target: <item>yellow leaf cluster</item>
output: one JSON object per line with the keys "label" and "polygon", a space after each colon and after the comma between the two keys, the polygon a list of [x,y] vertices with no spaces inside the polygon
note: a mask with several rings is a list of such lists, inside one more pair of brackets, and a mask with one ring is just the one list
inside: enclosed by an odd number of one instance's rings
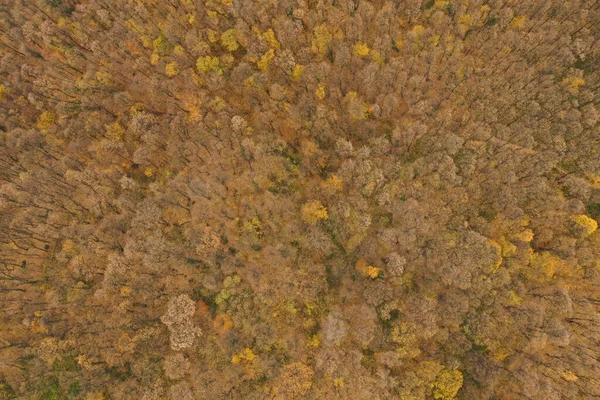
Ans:
{"label": "yellow leaf cluster", "polygon": [[153,46],[154,52],[159,54],[160,55],[165,55],[170,51],[171,47],[167,41],[164,35],[161,34],[159,37],[152,42]]}
{"label": "yellow leaf cluster", "polygon": [[178,65],[176,62],[172,62],[167,64],[166,63],[165,71],[167,76],[172,77],[177,75],[179,71]]}
{"label": "yellow leaf cluster", "polygon": [[218,14],[216,11],[212,10],[207,10],[206,13],[209,18],[215,23],[219,22],[218,21]]}
{"label": "yellow leaf cluster", "polygon": [[246,348],[237,354],[232,357],[232,363],[234,364],[238,364],[242,362],[251,362],[255,360],[256,356],[251,349],[247,348]]}
{"label": "yellow leaf cluster", "polygon": [[525,16],[515,16],[512,21],[511,20],[510,26],[518,29],[523,28],[527,19]]}
{"label": "yellow leaf cluster", "polygon": [[525,229],[525,230],[521,232],[518,234],[514,235],[514,238],[523,242],[524,242],[528,243],[532,241],[534,237],[534,232],[530,229]]}
{"label": "yellow leaf cluster", "polygon": [[229,51],[234,51],[238,49],[239,45],[237,39],[237,31],[234,29],[229,29],[221,34],[221,43],[223,47]]}
{"label": "yellow leaf cluster", "polygon": [[371,115],[373,111],[373,107],[366,103],[361,100],[358,96],[358,92],[351,91],[343,98],[347,104],[348,112],[351,118],[358,120],[368,119]]}
{"label": "yellow leaf cluster", "polygon": [[512,290],[508,292],[507,297],[507,304],[513,306],[517,306],[521,304],[522,303],[522,299],[521,298],[515,291]]}
{"label": "yellow leaf cluster", "polygon": [[367,268],[366,273],[369,278],[374,279],[378,277],[382,270],[379,268],[374,267],[369,265]]}
{"label": "yellow leaf cluster", "polygon": [[548,252],[543,252],[539,253],[533,253],[530,262],[531,271],[526,271],[525,274],[527,278],[540,282],[545,282],[550,281],[559,267],[561,262],[561,260]]}
{"label": "yellow leaf cluster", "polygon": [[432,35],[428,40],[430,44],[434,47],[438,45],[441,38],[441,36],[439,35]]}
{"label": "yellow leaf cluster", "polygon": [[333,381],[333,386],[337,388],[343,389],[345,386],[345,382],[343,377],[338,377],[340,378],[335,378]]}
{"label": "yellow leaf cluster", "polygon": [[586,81],[582,78],[578,77],[569,77],[571,78],[566,78],[563,80],[563,84],[567,85],[567,89],[571,94],[576,95],[579,91],[580,86],[584,85]]}
{"label": "yellow leaf cluster", "polygon": [[148,48],[152,47],[152,42],[151,38],[146,35],[141,35],[140,39],[144,48]]}
{"label": "yellow leaf cluster", "polygon": [[459,25],[463,31],[464,32],[465,32],[471,28],[474,22],[472,17],[470,14],[466,14],[459,17],[458,23],[459,21]]}
{"label": "yellow leaf cluster", "polygon": [[318,336],[319,335],[313,335],[309,340],[306,345],[306,347],[313,348],[318,348],[320,345],[320,340]]}
{"label": "yellow leaf cluster", "polygon": [[269,67],[270,62],[274,59],[275,54],[273,49],[269,49],[260,59],[257,63],[258,68],[262,71],[267,71]]}
{"label": "yellow leaf cluster", "polygon": [[52,125],[54,125],[56,117],[53,111],[44,111],[39,117],[38,119],[37,126],[40,130],[44,131],[49,129]]}
{"label": "yellow leaf cluster", "polygon": [[562,378],[569,382],[573,382],[578,380],[579,379],[577,375],[572,371],[565,370],[560,372]]}
{"label": "yellow leaf cluster", "polygon": [[515,255],[516,255],[517,249],[516,245],[515,245],[507,240],[507,239],[503,237],[499,239],[497,243],[501,246],[501,253],[502,257],[511,257]]}
{"label": "yellow leaf cluster", "polygon": [[263,39],[269,44],[270,48],[274,49],[278,49],[280,48],[280,44],[276,39],[274,31],[270,28],[262,34]]}
{"label": "yellow leaf cluster", "polygon": [[324,24],[316,26],[312,33],[314,37],[313,41],[313,45],[319,54],[324,55],[326,54],[333,39],[333,36],[328,26]]}
{"label": "yellow leaf cluster", "polygon": [[415,36],[419,36],[423,34],[425,32],[425,28],[421,25],[415,25],[412,29],[411,31]]}
{"label": "yellow leaf cluster", "polygon": [[92,367],[92,365],[85,355],[81,355],[77,356],[77,364],[86,370],[90,370]]}
{"label": "yellow leaf cluster", "polygon": [[45,333],[49,332],[47,327],[41,319],[37,318],[33,320],[32,319],[30,326],[31,331],[34,333]]}
{"label": "yellow leaf cluster", "polygon": [[588,174],[587,177],[591,182],[592,187],[595,188],[600,188],[600,176],[592,174]]}
{"label": "yellow leaf cluster", "polygon": [[296,81],[300,79],[304,72],[304,66],[300,64],[295,64],[295,65],[291,73],[291,77],[293,81]]}
{"label": "yellow leaf cluster", "polygon": [[484,5],[479,8],[479,17],[478,15],[479,21],[480,21],[478,25],[481,26],[482,23],[485,23],[490,13],[491,9],[492,8],[488,5]]}
{"label": "yellow leaf cluster", "polygon": [[379,276],[382,271],[382,269],[373,266],[368,264],[365,259],[359,259],[356,264],[355,267],[358,272],[363,276],[368,278],[375,279]]}
{"label": "yellow leaf cluster", "polygon": [[198,100],[194,101],[184,101],[183,104],[184,110],[188,112],[189,117],[190,121],[195,122],[201,121],[203,118],[202,112],[200,108],[202,102]]}
{"label": "yellow leaf cluster", "polygon": [[433,385],[433,396],[435,399],[448,400],[454,399],[459,390],[463,384],[463,376],[461,372],[457,370],[452,370],[444,369]]}
{"label": "yellow leaf cluster", "polygon": [[585,215],[578,215],[571,218],[574,223],[579,227],[580,227],[586,237],[597,231],[598,225],[597,221]]}
{"label": "yellow leaf cluster", "polygon": [[495,241],[491,240],[489,240],[490,243],[494,249],[496,253],[497,259],[492,269],[492,272],[496,272],[502,263],[503,259],[502,256],[503,252],[503,248],[502,245]]}
{"label": "yellow leaf cluster", "polygon": [[218,57],[207,56],[199,57],[196,63],[196,68],[199,73],[205,73],[211,71],[217,71],[221,72],[220,67],[220,62]]}
{"label": "yellow leaf cluster", "polygon": [[320,83],[321,84],[318,84],[316,89],[315,92],[315,97],[320,100],[322,100],[325,98],[326,92],[326,88],[324,84]]}
{"label": "yellow leaf cluster", "polygon": [[254,233],[258,238],[261,238],[264,234],[261,221],[260,220],[260,219],[256,216],[251,219],[245,222],[244,224],[243,231],[248,232]]}
{"label": "yellow leaf cluster", "polygon": [[178,45],[173,49],[174,54],[179,55],[184,55],[185,53],[185,48],[179,45]]}
{"label": "yellow leaf cluster", "polygon": [[367,44],[358,42],[354,46],[353,54],[358,57],[365,57],[369,54],[370,50]]}
{"label": "yellow leaf cluster", "polygon": [[96,80],[101,83],[105,85],[109,85],[111,83],[110,76],[111,76],[110,73],[106,72],[97,72],[96,75]]}
{"label": "yellow leaf cluster", "polygon": [[216,43],[219,38],[218,32],[214,30],[210,29],[207,32],[207,37],[210,43]]}
{"label": "yellow leaf cluster", "polygon": [[77,252],[77,246],[72,240],[68,239],[63,243],[62,247],[62,251],[69,256],[74,256]]}
{"label": "yellow leaf cluster", "polygon": [[339,177],[335,175],[330,175],[324,183],[325,188],[332,191],[341,191],[343,188],[343,180]]}
{"label": "yellow leaf cluster", "polygon": [[328,215],[327,210],[317,199],[312,201],[308,202],[302,207],[301,214],[303,220],[308,223],[313,225],[322,220],[328,220]]}
{"label": "yellow leaf cluster", "polygon": [[418,339],[414,332],[415,328],[414,324],[402,323],[401,325],[393,328],[392,333],[392,340],[400,345],[395,351],[401,358],[414,358],[420,355],[421,352],[418,346]]}

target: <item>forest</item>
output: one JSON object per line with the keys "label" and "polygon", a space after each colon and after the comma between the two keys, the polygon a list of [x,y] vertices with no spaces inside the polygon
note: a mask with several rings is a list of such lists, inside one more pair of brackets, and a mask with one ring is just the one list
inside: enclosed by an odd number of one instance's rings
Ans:
{"label": "forest", "polygon": [[0,399],[41,400],[293,400],[519,400],[600,399],[600,91],[600,0],[0,0]]}

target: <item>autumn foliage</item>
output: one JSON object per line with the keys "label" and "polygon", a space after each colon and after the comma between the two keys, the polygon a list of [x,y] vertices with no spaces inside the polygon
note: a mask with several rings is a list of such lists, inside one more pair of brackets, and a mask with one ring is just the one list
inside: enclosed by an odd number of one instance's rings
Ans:
{"label": "autumn foliage", "polygon": [[600,399],[600,129],[600,8],[595,0],[519,0],[254,0],[2,0],[0,8],[0,399],[80,400],[361,399],[449,400],[454,399]]}

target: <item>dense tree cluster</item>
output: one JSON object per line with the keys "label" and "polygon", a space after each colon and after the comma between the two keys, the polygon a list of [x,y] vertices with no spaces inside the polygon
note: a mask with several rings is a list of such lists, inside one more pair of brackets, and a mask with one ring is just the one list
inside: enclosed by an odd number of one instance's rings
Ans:
{"label": "dense tree cluster", "polygon": [[0,9],[0,399],[173,399],[590,399],[600,397],[600,158],[600,3],[591,0],[3,0]]}

